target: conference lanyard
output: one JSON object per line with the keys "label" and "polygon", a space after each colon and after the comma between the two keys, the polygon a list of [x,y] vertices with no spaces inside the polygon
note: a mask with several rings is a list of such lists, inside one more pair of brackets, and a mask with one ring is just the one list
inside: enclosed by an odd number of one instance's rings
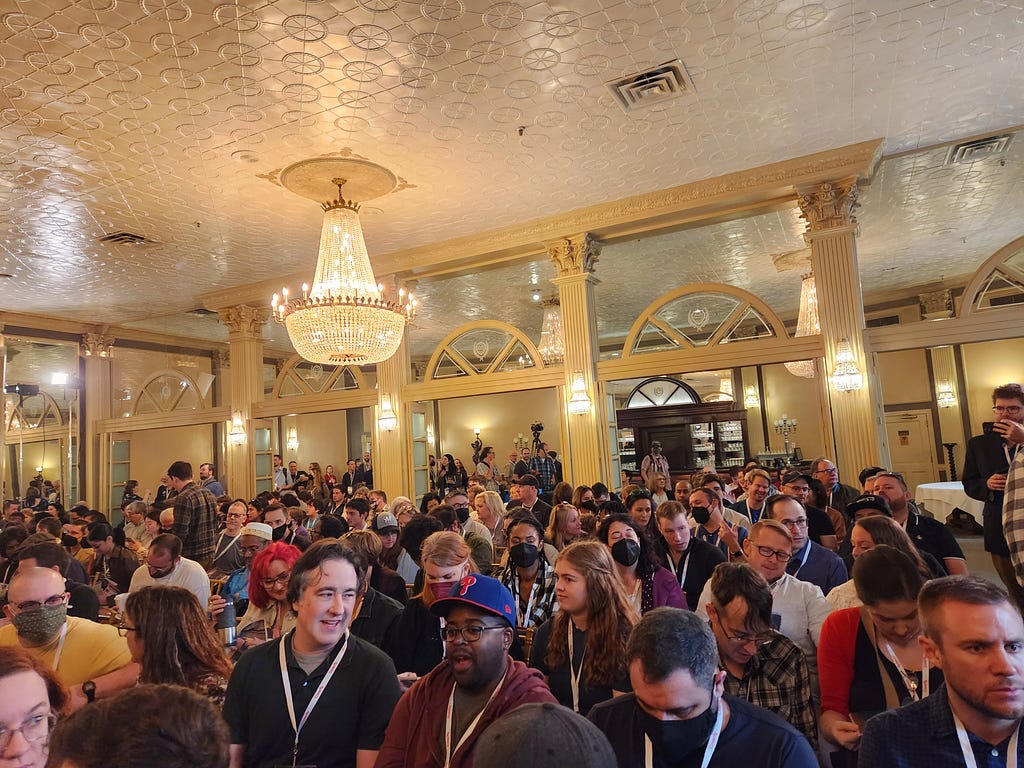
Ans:
{"label": "conference lanyard", "polygon": [[790,575],[797,576],[802,568],[806,563],[808,559],[811,548],[811,542],[807,541],[805,545],[804,552],[800,562],[800,564],[797,569]]}
{"label": "conference lanyard", "polygon": [[[327,672],[311,698],[299,722],[296,722],[295,712],[290,681],[287,668],[285,645],[287,637],[281,639],[279,647],[279,657],[282,680],[289,718],[295,733],[292,764],[293,768],[297,765],[300,733],[334,674],[346,652],[350,634],[346,633],[344,644],[330,666]],[[290,634],[294,640],[294,630]]]}
{"label": "conference lanyard", "polygon": [[452,729],[454,705],[454,697],[457,684],[453,684],[447,708],[445,727],[445,755],[444,768],[450,768],[452,758],[458,750],[469,738],[479,723],[484,713],[490,705],[503,685],[507,672],[507,668],[484,706],[470,724],[459,740],[453,750],[451,746],[452,740]]}
{"label": "conference lanyard", "polygon": [[689,556],[692,550],[692,547],[688,547],[681,560],[682,566],[682,571],[680,572],[677,564],[676,569],[676,574],[681,588],[682,589],[686,578],[689,561],[688,562]]}
{"label": "conference lanyard", "polygon": [[[958,739],[963,756],[966,768],[977,768],[977,761],[969,740],[965,726],[952,709],[951,711],[956,728]],[[1020,728],[1019,723],[1008,744],[1006,768],[1017,768],[1018,763],[1017,754],[1017,747]]]}
{"label": "conference lanyard", "polygon": [[[513,581],[515,588],[515,602],[517,614],[517,626],[526,627],[531,615],[531,611],[535,596],[540,586],[540,582],[535,580],[530,592],[525,609],[521,608],[519,585],[520,583],[518,575],[516,575]],[[541,574],[538,570],[538,576]]]}
{"label": "conference lanyard", "polygon": [[[717,746],[721,731],[724,717],[724,709],[723,704],[720,700],[718,708],[715,725],[706,745],[700,768],[707,768]],[[653,745],[650,737],[645,735],[645,768],[653,768]],[[1012,768],[1016,768],[1015,764]]]}
{"label": "conference lanyard", "polygon": [[214,562],[223,555],[240,537],[240,533],[235,536],[228,544],[228,545],[221,550],[220,545],[225,537],[226,533],[222,532],[218,541],[213,560]]}
{"label": "conference lanyard", "polygon": [[60,631],[60,635],[51,669],[56,673],[61,658],[68,630],[68,624],[65,622]]}
{"label": "conference lanyard", "polygon": [[585,659],[586,648],[584,648],[578,671],[573,667],[573,626],[571,617],[568,622],[568,656],[571,688],[573,703],[573,711],[579,714],[579,687]]}
{"label": "conference lanyard", "polygon": [[908,692],[913,701],[918,701],[922,698],[927,698],[930,693],[930,684],[929,661],[926,655],[922,654],[922,680],[921,687],[922,691],[920,695],[918,693],[918,686],[916,682],[913,678],[906,670],[894,651],[890,643],[887,640],[884,647],[887,657],[896,667]]}

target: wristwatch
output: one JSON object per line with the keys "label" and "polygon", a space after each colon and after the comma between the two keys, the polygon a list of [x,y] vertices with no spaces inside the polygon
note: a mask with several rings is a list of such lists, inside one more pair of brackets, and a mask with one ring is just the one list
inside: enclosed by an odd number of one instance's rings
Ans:
{"label": "wristwatch", "polygon": [[96,696],[96,686],[95,682],[91,680],[87,680],[82,684],[81,689],[86,698],[88,703],[94,703]]}

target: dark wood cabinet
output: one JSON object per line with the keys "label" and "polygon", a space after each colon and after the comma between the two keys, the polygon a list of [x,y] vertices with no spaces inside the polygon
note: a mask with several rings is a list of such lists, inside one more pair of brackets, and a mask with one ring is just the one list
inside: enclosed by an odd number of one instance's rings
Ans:
{"label": "dark wood cabinet", "polygon": [[617,410],[616,414],[619,439],[619,449],[622,468],[631,474],[638,473],[644,456],[650,453],[651,443],[659,440],[674,477],[678,473],[689,473],[711,464],[717,467],[742,466],[744,458],[749,455],[749,443],[747,431],[747,413],[734,402],[720,402]]}

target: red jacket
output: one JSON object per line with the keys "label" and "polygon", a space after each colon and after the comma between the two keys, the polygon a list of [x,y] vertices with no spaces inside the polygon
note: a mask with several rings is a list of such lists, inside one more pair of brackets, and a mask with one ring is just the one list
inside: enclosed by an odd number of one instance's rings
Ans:
{"label": "red jacket", "polygon": [[[441,743],[448,702],[455,681],[446,662],[442,662],[404,694],[394,711],[374,768],[438,768],[444,764]],[[508,657],[507,673],[501,689],[487,707],[476,728],[452,757],[451,768],[471,768],[473,749],[478,738],[490,724],[504,714],[524,704],[538,702],[556,702],[540,672]]]}

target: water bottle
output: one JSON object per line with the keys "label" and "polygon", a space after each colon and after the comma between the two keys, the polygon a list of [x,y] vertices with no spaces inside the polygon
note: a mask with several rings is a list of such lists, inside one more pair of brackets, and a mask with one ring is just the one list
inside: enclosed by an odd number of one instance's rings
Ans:
{"label": "water bottle", "polygon": [[226,648],[234,645],[236,634],[236,614],[235,605],[233,597],[227,596],[225,600],[224,610],[218,614],[216,618],[215,628],[222,643]]}

